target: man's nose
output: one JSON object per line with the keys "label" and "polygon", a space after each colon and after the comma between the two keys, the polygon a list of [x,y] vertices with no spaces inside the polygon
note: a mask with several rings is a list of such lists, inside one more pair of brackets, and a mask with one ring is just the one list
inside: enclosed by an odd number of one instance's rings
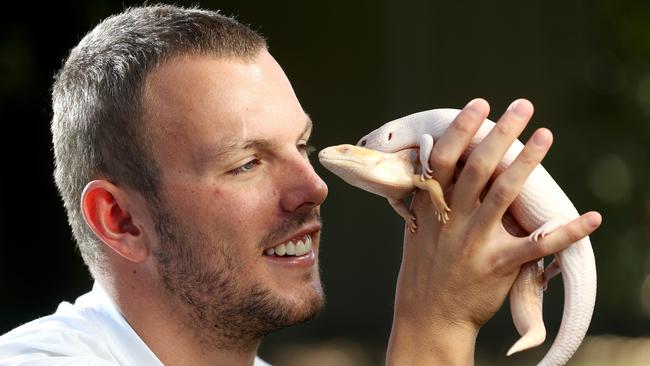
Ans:
{"label": "man's nose", "polygon": [[305,213],[310,211],[315,207],[320,205],[325,199],[328,193],[328,188],[324,181],[320,178],[307,158],[301,157],[291,162],[281,174],[285,183],[282,196],[281,203],[282,209],[288,212],[304,211]]}

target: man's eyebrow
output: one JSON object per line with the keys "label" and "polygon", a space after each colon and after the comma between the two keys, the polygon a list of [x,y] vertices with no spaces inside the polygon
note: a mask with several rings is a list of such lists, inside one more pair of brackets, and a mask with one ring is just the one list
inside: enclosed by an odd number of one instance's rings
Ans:
{"label": "man's eyebrow", "polygon": [[[217,143],[204,148],[193,158],[198,165],[207,161],[216,162],[227,160],[228,157],[239,151],[252,149],[267,150],[272,148],[273,144],[271,141],[264,139],[255,139],[251,140],[228,140]],[[309,116],[306,114],[305,127],[300,137],[310,134],[313,128],[313,123]]]}
{"label": "man's eyebrow", "polygon": [[214,161],[218,162],[226,160],[230,156],[239,151],[253,149],[269,149],[272,144],[270,141],[262,139],[254,139],[256,140],[232,141],[223,141],[205,148],[195,156],[195,161],[200,164],[200,163],[208,161]]}

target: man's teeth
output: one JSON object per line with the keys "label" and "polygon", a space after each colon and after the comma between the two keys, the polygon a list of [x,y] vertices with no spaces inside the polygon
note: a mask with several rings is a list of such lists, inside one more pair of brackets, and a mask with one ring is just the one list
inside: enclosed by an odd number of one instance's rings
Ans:
{"label": "man's teeth", "polygon": [[312,240],[310,235],[306,235],[305,237],[299,240],[294,241],[290,241],[286,243],[281,244],[275,247],[267,249],[264,252],[265,255],[272,256],[301,256],[306,254],[310,252],[312,247]]}

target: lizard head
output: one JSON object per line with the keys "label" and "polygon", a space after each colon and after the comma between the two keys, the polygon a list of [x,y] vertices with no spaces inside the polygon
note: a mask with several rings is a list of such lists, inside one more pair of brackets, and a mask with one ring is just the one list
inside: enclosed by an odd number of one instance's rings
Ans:
{"label": "lizard head", "polygon": [[331,146],[320,151],[318,158],[323,166],[349,184],[379,195],[387,197],[394,195],[402,197],[413,189],[411,177],[414,173],[418,154],[416,149],[407,149],[392,153],[387,153],[347,144],[345,145]]}

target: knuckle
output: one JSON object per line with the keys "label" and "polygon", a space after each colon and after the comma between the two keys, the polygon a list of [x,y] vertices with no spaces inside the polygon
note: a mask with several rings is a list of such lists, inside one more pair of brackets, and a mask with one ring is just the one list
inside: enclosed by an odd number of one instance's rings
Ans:
{"label": "knuckle", "polygon": [[451,125],[455,132],[459,134],[466,135],[472,135],[474,134],[474,130],[471,123],[470,124],[467,120],[469,117],[465,114],[463,115],[459,115],[456,121]]}
{"label": "knuckle", "polygon": [[523,165],[528,167],[535,166],[539,163],[539,159],[534,154],[530,153],[523,153],[521,157],[520,156],[520,160]]}
{"label": "knuckle", "polygon": [[499,205],[508,204],[511,200],[511,189],[501,180],[497,180],[492,186],[490,194],[491,197],[494,202]]}
{"label": "knuckle", "polygon": [[502,276],[506,275],[511,272],[512,268],[511,261],[505,256],[501,254],[496,254],[491,256],[490,263],[489,271],[490,273],[497,276]]}
{"label": "knuckle", "polygon": [[467,162],[464,168],[463,168],[471,178],[475,178],[477,179],[485,177],[491,175],[488,163],[481,155],[473,154]]}
{"label": "knuckle", "polygon": [[509,124],[501,122],[502,123],[497,123],[494,128],[495,133],[496,133],[503,136],[511,136],[513,133],[513,129]]}
{"label": "knuckle", "polygon": [[566,234],[568,241],[572,243],[582,239],[583,235],[582,230],[581,230],[573,225],[570,225],[566,226]]}
{"label": "knuckle", "polygon": [[526,146],[521,152],[517,158],[522,165],[527,166],[534,166],[538,164],[541,160],[542,155],[540,152],[530,148],[529,146]]}
{"label": "knuckle", "polygon": [[535,258],[541,258],[549,254],[548,251],[549,249],[547,243],[546,245],[546,240],[542,239],[543,240],[534,241],[532,244],[532,253]]}
{"label": "knuckle", "polygon": [[448,153],[440,151],[434,146],[430,159],[430,163],[433,169],[450,169],[454,167],[456,163],[454,158]]}

